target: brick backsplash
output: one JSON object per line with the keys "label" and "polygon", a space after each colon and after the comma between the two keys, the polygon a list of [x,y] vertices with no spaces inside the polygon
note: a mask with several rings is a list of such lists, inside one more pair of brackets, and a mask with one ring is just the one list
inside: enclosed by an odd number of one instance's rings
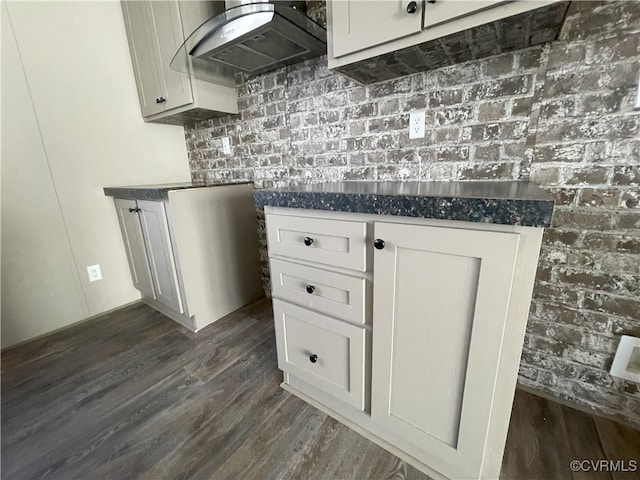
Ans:
{"label": "brick backsplash", "polygon": [[[322,57],[238,83],[240,113],[201,122],[184,129],[193,180],[249,179],[259,188],[337,180],[533,180],[555,197],[557,205],[552,227],[545,232],[519,376],[520,383],[552,395],[640,425],[640,391],[636,384],[611,378],[608,372],[621,334],[640,335],[640,111],[633,109],[640,65],[640,2],[571,2],[559,41],[363,86],[326,68],[326,58]],[[408,116],[414,110],[426,110],[426,138],[408,139]],[[269,293],[263,215],[259,212],[265,289]],[[323,22],[324,8],[320,2],[310,2],[310,15]],[[222,154],[221,136],[230,136],[233,155]]]}

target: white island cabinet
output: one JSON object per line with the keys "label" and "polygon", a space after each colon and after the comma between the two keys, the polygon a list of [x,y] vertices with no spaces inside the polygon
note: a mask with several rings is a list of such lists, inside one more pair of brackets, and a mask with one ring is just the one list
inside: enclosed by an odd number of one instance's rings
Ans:
{"label": "white island cabinet", "polygon": [[498,478],[506,438],[543,227],[431,219],[406,216],[331,211],[273,206],[265,205],[279,368],[285,373],[282,386],[435,478]]}
{"label": "white island cabinet", "polygon": [[115,197],[115,203],[134,286],[140,291],[144,302],[192,330],[196,331],[251,302],[263,295],[258,250],[257,225],[251,194],[254,188],[249,184],[196,187],[117,187],[105,189],[105,193]]}

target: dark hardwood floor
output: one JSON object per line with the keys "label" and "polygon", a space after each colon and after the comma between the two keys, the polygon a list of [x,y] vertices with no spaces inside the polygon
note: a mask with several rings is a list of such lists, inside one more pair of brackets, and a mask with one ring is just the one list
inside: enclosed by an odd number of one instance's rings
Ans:
{"label": "dark hardwood floor", "polygon": [[[225,318],[195,335],[143,304],[134,305],[31,342],[2,353],[1,472],[2,479],[272,479],[426,479],[422,473],[278,387],[282,377],[277,368],[270,302],[264,299]],[[601,459],[640,460],[640,432],[518,390],[516,397],[502,473],[502,479],[599,479],[638,478],[637,473],[572,473],[568,464],[574,459]]]}

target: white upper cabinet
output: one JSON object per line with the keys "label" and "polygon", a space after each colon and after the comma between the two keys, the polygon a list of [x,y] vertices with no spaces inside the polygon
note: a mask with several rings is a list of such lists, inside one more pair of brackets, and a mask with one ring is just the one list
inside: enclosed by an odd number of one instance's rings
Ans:
{"label": "white upper cabinet", "polygon": [[399,438],[397,446],[450,478],[478,478],[483,462],[498,369],[519,241],[519,234],[382,223],[375,222],[375,237],[385,241],[384,249],[374,251],[374,314],[372,400],[371,416],[373,421]]}
{"label": "white upper cabinet", "polygon": [[129,38],[129,43],[142,113],[144,117],[162,112],[166,106],[159,103],[158,99],[162,96],[165,86],[160,74],[161,68],[159,64],[160,60],[160,55],[155,24],[153,18],[153,12],[150,2],[122,2],[126,28]]}
{"label": "white upper cabinet", "polygon": [[331,33],[333,37],[332,48],[333,56],[338,57],[406,36],[418,33],[422,30],[422,1],[391,0],[387,1],[340,0],[328,2]]}
{"label": "white upper cabinet", "polygon": [[204,8],[203,4],[211,2],[164,0],[123,0],[122,6],[142,114],[145,121],[176,124],[183,124],[206,119],[224,113],[238,113],[234,79],[230,75],[228,79],[221,75],[218,82],[200,80],[189,73],[175,71],[170,67],[170,63],[188,35],[192,33],[189,29],[207,20],[211,14],[211,8]]}
{"label": "white upper cabinet", "polygon": [[189,75],[171,70],[170,65],[171,60],[178,50],[184,40],[179,6],[177,2],[167,1],[151,1],[151,5],[157,36],[157,43],[160,54],[159,61],[159,75],[163,82],[163,90],[162,94],[164,109],[168,110],[188,104],[193,101],[193,96],[191,82]]}
{"label": "white upper cabinet", "polygon": [[448,22],[473,13],[479,12],[482,10],[493,7],[501,3],[505,3],[504,0],[438,0],[426,3],[424,19],[424,27],[429,28],[445,22]]}
{"label": "white upper cabinet", "polygon": [[[501,0],[386,0],[382,1],[366,0],[327,0],[328,60],[329,68],[351,67],[342,72],[357,80],[362,76],[351,73],[355,68],[370,69],[371,65],[364,61],[460,33],[477,27],[543,7],[548,7],[532,25],[541,25],[546,35],[537,35],[542,39],[552,38],[554,29],[559,31],[568,4],[564,1],[564,9],[554,7],[558,0],[509,1]],[[424,47],[428,63],[448,54],[440,45],[428,45]],[[501,47],[506,50],[531,46],[532,42],[523,35],[521,41],[513,45],[499,38],[496,32],[495,41],[502,41]],[[422,68],[412,63],[400,70],[406,74],[406,68]],[[390,68],[395,64],[392,58],[387,63]],[[389,72],[381,79],[389,79]],[[484,38],[472,41],[488,41]],[[529,21],[520,19],[520,23]],[[380,68],[384,70],[385,62]]]}

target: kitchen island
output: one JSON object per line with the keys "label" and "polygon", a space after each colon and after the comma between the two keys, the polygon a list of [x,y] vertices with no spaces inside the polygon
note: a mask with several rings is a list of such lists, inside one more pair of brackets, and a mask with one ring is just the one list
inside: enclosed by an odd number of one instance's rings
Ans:
{"label": "kitchen island", "polygon": [[255,191],[254,201],[265,208],[279,368],[284,371],[283,387],[435,478],[498,478],[506,438],[543,228],[551,224],[554,202],[546,193],[530,182],[337,182]]}

